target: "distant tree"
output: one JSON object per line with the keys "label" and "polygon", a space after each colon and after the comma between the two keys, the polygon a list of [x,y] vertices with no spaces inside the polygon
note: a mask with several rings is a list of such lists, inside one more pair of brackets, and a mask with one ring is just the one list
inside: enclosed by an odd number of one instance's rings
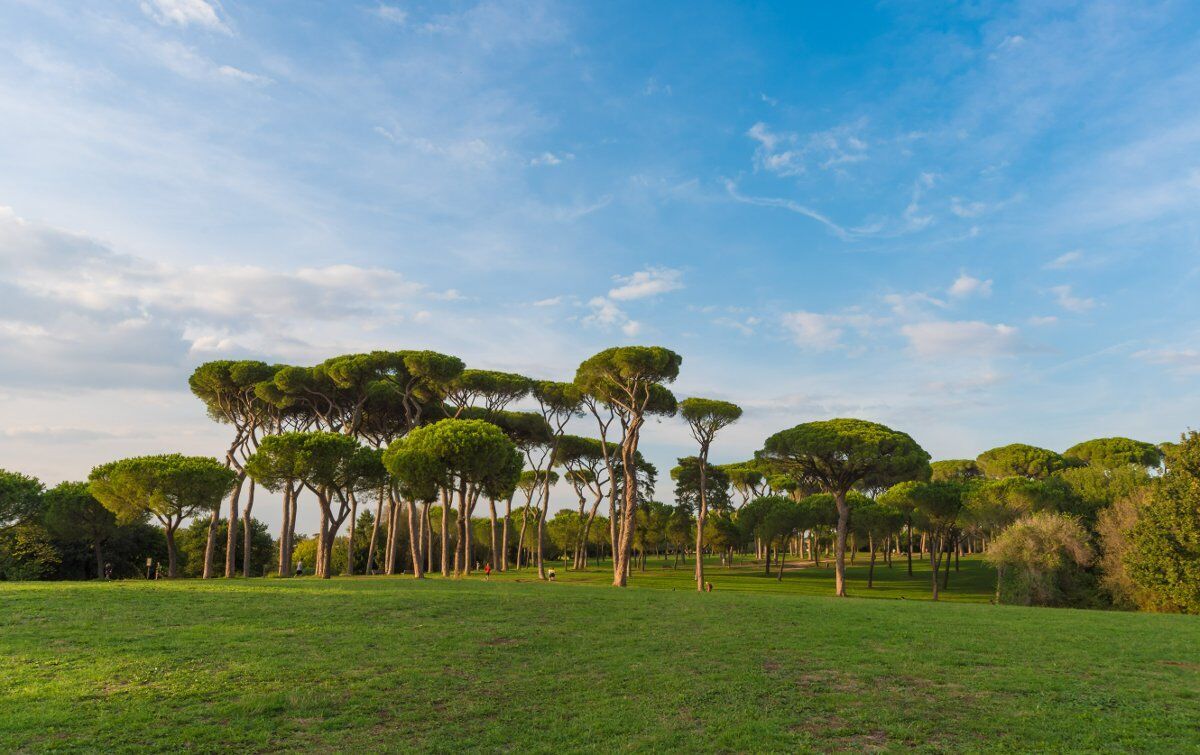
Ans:
{"label": "distant tree", "polygon": [[[1150,486],[1154,479],[1145,467],[1138,465],[1122,465],[1109,468],[1088,463],[1088,465],[1063,469],[1045,481],[1044,496],[1057,498],[1056,505],[1059,510],[1077,514],[1085,526],[1093,526],[1100,512],[1118,500],[1133,495],[1138,489]],[[1063,487],[1054,487],[1057,482]]]}
{"label": "distant tree", "polygon": [[1145,591],[1160,609],[1194,614],[1200,612],[1200,432],[1190,431],[1183,435],[1178,446],[1169,453],[1167,470],[1153,491],[1148,502],[1138,513],[1137,520],[1130,531],[1129,546],[1123,559],[1133,583]]}
{"label": "distant tree", "polygon": [[1162,463],[1163,452],[1155,445],[1122,437],[1111,437],[1094,439],[1077,444],[1064,452],[1063,457],[1108,470],[1114,470],[1124,467],[1155,468]]}
{"label": "distant tree", "polygon": [[1054,451],[1025,444],[1017,443],[991,449],[980,454],[976,461],[987,477],[998,478],[1016,476],[1034,479],[1043,479],[1071,464],[1068,460]]}
{"label": "distant tree", "polygon": [[[909,576],[913,576],[914,526],[914,520],[913,515],[917,508],[916,492],[925,482],[914,480],[898,482],[878,497],[878,501],[899,511],[904,519],[904,526],[907,533],[907,571]],[[944,479],[935,481],[947,481]]]}
{"label": "distant tree", "polygon": [[18,581],[43,579],[57,567],[62,559],[53,546],[50,535],[42,525],[33,521],[24,521],[0,530],[0,579]]}
{"label": "distant tree", "polygon": [[847,493],[864,479],[900,481],[928,477],[929,455],[908,435],[879,424],[855,419],[835,419],[804,424],[779,432],[767,439],[760,456],[790,472],[795,478],[808,480],[834,496],[839,511],[835,548],[835,595],[845,596],[845,556],[850,512],[846,500]]}
{"label": "distant tree", "polygon": [[1114,500],[1108,507],[1099,510],[1096,525],[1097,542],[1099,553],[1098,562],[1100,587],[1109,597],[1115,607],[1131,610],[1154,610],[1158,607],[1152,593],[1139,586],[1130,576],[1125,560],[1130,548],[1130,536],[1152,495],[1152,486],[1144,486]]}
{"label": "distant tree", "polygon": [[[383,462],[389,471],[404,484],[416,488],[431,486],[440,489],[443,503],[441,527],[442,543],[442,570],[445,577],[450,575],[449,549],[450,535],[449,527],[450,501],[457,492],[460,503],[460,517],[468,512],[461,504],[491,486],[493,490],[501,487],[505,477],[511,486],[518,480],[521,469],[521,457],[512,441],[494,424],[480,420],[447,419],[414,430],[404,437],[393,442],[383,457]],[[464,551],[462,558],[466,561],[470,551]],[[459,565],[465,570],[465,562]]]}
{"label": "distant tree", "polygon": [[10,527],[20,522],[34,517],[39,513],[44,486],[40,481],[33,477],[0,469],[0,529]]}
{"label": "distant tree", "polygon": [[[559,442],[554,464],[566,467],[566,477],[576,492],[579,503],[579,515],[583,523],[575,549],[574,569],[585,569],[587,561],[587,546],[591,538],[591,529],[603,501],[612,494],[613,482],[609,470],[611,465],[606,461],[620,451],[613,443],[604,444],[597,439],[564,434]],[[588,500],[590,494],[590,507]]]}
{"label": "distant tree", "polygon": [[754,461],[723,465],[721,469],[728,479],[729,483],[741,498],[741,505],[745,505],[749,500],[764,493],[766,482],[765,476]]}
{"label": "distant tree", "polygon": [[257,449],[246,461],[244,467],[250,478],[271,492],[283,494],[283,515],[280,529],[279,546],[278,577],[292,576],[293,533],[297,508],[296,498],[300,492],[298,488],[304,477],[304,450],[307,434],[300,432],[289,432],[265,437],[259,444]]}
{"label": "distant tree", "polygon": [[[710,472],[708,458],[712,442],[719,431],[737,421],[741,417],[742,409],[735,404],[720,400],[691,397],[679,403],[679,413],[687,423],[699,447],[697,465],[699,476],[695,541],[696,564],[695,569],[696,588],[698,592],[704,592],[704,567],[703,563],[704,539],[704,529],[709,507],[708,493]],[[727,500],[727,481],[721,488]]]}
{"label": "distant tree", "polygon": [[[207,519],[196,518],[187,526],[181,527],[176,536],[180,562],[180,575],[184,577],[198,577],[202,576],[206,550],[208,527],[209,523]],[[257,519],[252,519],[250,523],[252,536],[250,560],[252,574],[262,575],[274,556],[276,545],[265,524]],[[228,519],[220,518],[217,525],[216,551],[214,555],[218,562],[226,555],[224,549],[230,541],[223,537],[229,529]],[[239,556],[242,545],[242,538],[234,538],[232,542]],[[244,522],[240,520],[236,528],[240,529]]]}
{"label": "distant tree", "polygon": [[[697,511],[700,504],[700,465],[698,456],[677,457],[677,465],[670,470],[670,477],[675,482],[674,497],[676,502],[687,507],[693,511]],[[708,464],[707,468],[706,481],[706,495],[709,512],[722,511],[731,511],[733,507],[728,474],[724,466]]]}
{"label": "distant tree", "polygon": [[[550,381],[537,381],[532,385],[531,393],[539,408],[540,413],[552,432],[548,447],[548,463],[553,465],[559,444],[569,421],[580,414],[582,403],[581,389],[573,383]],[[548,476],[544,482],[537,524],[537,567],[539,579],[546,580],[547,576],[544,564],[544,526],[547,516],[550,494],[550,485]]]}
{"label": "distant tree", "polygon": [[614,513],[614,527],[618,514],[620,518],[619,530],[614,538],[614,586],[626,587],[636,516],[639,505],[638,486],[638,446],[647,414],[673,415],[677,407],[674,397],[664,386],[678,377],[682,357],[667,348],[630,346],[607,349],[585,360],[576,371],[575,383],[585,395],[610,408],[617,418],[621,426],[620,457],[622,501],[620,511]]}
{"label": "distant tree", "polygon": [[89,491],[123,523],[136,522],[148,514],[158,520],[163,527],[168,549],[168,577],[178,577],[178,553],[174,534],[184,519],[210,513],[233,487],[237,474],[212,458],[169,454],[130,458],[101,465],[93,469],[89,477]]}
{"label": "distant tree", "polygon": [[[225,463],[237,472],[237,480],[230,499],[229,520],[234,524],[227,529],[225,575],[228,578],[235,576],[234,543],[237,533],[239,499],[245,478],[244,461],[255,449],[258,439],[274,417],[271,404],[262,400],[256,388],[259,384],[272,379],[279,368],[259,361],[247,360],[239,361],[220,360],[204,363],[197,367],[189,379],[189,388],[205,405],[212,420],[232,425],[235,434],[225,453]],[[207,541],[204,574],[206,578],[212,576],[216,510],[214,510]],[[253,505],[252,490],[247,503],[247,518]],[[249,576],[248,563],[243,565],[244,576]]]}
{"label": "distant tree", "polygon": [[873,579],[878,545],[882,542],[886,542],[903,527],[905,517],[901,510],[885,502],[869,500],[851,508],[851,523],[854,531],[867,540],[869,552],[868,589],[873,588]]}
{"label": "distant tree", "polygon": [[1088,542],[1087,533],[1073,517],[1047,512],[1038,512],[1022,518],[996,537],[984,557],[997,569],[996,603],[1004,599],[1003,586],[1007,585],[1010,601],[1030,605],[1056,605],[1064,595],[1063,582],[1070,567],[1086,567],[1092,562],[1093,554]]}
{"label": "distant tree", "polygon": [[975,460],[967,459],[951,459],[931,462],[931,479],[935,481],[956,480],[965,480],[981,478],[985,476],[983,471]]}
{"label": "distant tree", "polygon": [[914,488],[912,493],[917,511],[922,517],[930,537],[929,560],[930,558],[932,600],[937,601],[939,597],[939,571],[943,554],[946,558],[947,578],[950,558],[949,549],[959,525],[959,517],[963,507],[965,488],[962,483],[947,481],[924,483]]}
{"label": "distant tree", "polygon": [[86,482],[63,482],[45,493],[44,522],[49,532],[58,537],[69,540],[86,540],[90,545],[94,554],[97,580],[105,576],[105,543],[116,534],[118,527],[115,515],[93,497]]}

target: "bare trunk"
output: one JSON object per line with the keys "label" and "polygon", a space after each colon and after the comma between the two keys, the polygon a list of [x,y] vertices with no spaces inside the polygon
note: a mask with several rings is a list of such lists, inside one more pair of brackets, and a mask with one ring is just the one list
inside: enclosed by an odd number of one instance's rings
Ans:
{"label": "bare trunk", "polygon": [[[243,576],[248,579],[251,575],[252,515],[256,487],[255,482],[251,479],[246,505],[244,509],[242,518],[243,532]],[[263,568],[264,576],[267,567],[264,563]]]}
{"label": "bare trunk", "polygon": [[96,578],[101,580],[105,578],[104,560],[101,540],[97,538],[93,540],[93,547],[97,571],[96,574]]}
{"label": "bare trunk", "polygon": [[508,554],[509,532],[509,524],[511,517],[511,512],[512,496],[510,495],[506,501],[505,514],[502,526],[500,570],[507,571],[509,561]]}
{"label": "bare trunk", "polygon": [[488,497],[489,510],[491,565],[493,571],[501,571],[501,561],[499,547],[498,517],[494,498]]}
{"label": "bare trunk", "polygon": [[451,494],[449,490],[442,490],[441,544],[440,542],[441,557],[441,573],[443,577],[449,577],[451,565],[449,548],[449,544],[451,503]]}
{"label": "bare trunk", "polygon": [[168,526],[164,528],[165,530],[165,535],[168,553],[168,578],[176,578],[178,575],[178,553],[175,538],[175,526]]}
{"label": "bare trunk", "polygon": [[357,522],[357,500],[352,491],[349,495],[351,506],[348,534],[346,575],[351,577],[354,573],[354,538]]}
{"label": "bare trunk", "polygon": [[284,577],[289,576],[290,570],[290,551],[288,547],[288,535],[289,531],[291,487],[290,483],[284,487],[283,506],[283,519],[281,524],[279,542],[278,577]]}
{"label": "bare trunk", "polygon": [[931,569],[932,600],[937,601],[939,598],[939,571],[938,538],[930,538],[931,547],[929,553]]}
{"label": "bare trunk", "polygon": [[876,558],[876,550],[873,535],[869,534],[868,537],[869,542],[870,556],[868,576],[868,589],[873,588],[873,576]]}
{"label": "bare trunk", "polygon": [[239,512],[240,493],[246,477],[243,471],[238,476],[237,482],[230,497],[229,506],[229,515],[226,542],[225,577],[232,578],[236,576],[236,559]]}
{"label": "bare trunk", "polygon": [[845,576],[845,561],[846,541],[849,519],[849,510],[846,500],[846,490],[835,491],[835,500],[838,512],[838,519],[835,552],[835,594],[839,597],[846,597]]}
{"label": "bare trunk", "polygon": [[214,577],[214,566],[216,535],[216,528],[219,515],[219,506],[214,508],[211,515],[208,529],[202,578],[209,579]]}
{"label": "bare trunk", "polygon": [[410,501],[407,505],[409,537],[413,566],[413,573],[415,578],[424,579],[423,559],[422,558],[423,544],[421,520],[415,509],[416,505],[415,501]]}
{"label": "bare trunk", "polygon": [[708,444],[703,443],[700,450],[699,461],[700,484],[699,489],[699,503],[696,527],[696,536],[695,541],[696,559],[695,574],[696,588],[698,592],[703,592],[705,579],[703,557],[703,533],[707,512],[707,503],[706,492]]}
{"label": "bare trunk", "polygon": [[384,491],[381,487],[377,496],[377,507],[375,513],[368,549],[366,568],[366,572],[369,576],[375,574],[374,558],[380,522],[382,517]]}

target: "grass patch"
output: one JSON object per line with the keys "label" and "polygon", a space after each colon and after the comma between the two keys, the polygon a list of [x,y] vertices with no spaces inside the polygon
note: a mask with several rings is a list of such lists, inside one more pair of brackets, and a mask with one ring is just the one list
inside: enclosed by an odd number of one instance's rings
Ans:
{"label": "grass patch", "polygon": [[[797,596],[763,589],[735,589],[730,585],[707,596],[684,589],[606,589],[530,582],[394,578],[13,584],[0,585],[0,750],[353,750],[357,749],[558,751],[671,750],[731,751],[1194,750],[1200,739],[1200,623],[1194,617]],[[669,578],[647,574],[644,583]]]}

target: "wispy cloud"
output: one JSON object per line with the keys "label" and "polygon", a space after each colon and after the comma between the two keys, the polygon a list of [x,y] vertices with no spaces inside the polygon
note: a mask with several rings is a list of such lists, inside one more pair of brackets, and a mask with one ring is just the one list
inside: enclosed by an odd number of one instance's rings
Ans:
{"label": "wispy cloud", "polygon": [[1084,255],[1082,251],[1076,250],[1064,253],[1050,262],[1044,265],[1044,269],[1060,270],[1076,266],[1083,261]]}
{"label": "wispy cloud", "polygon": [[901,332],[909,341],[910,346],[918,356],[929,357],[956,356],[985,356],[1011,354],[1022,349],[1017,328],[1004,324],[991,324],[979,321],[931,321],[906,325],[901,328]]}
{"label": "wispy cloud", "polygon": [[628,276],[614,276],[614,280],[620,284],[608,292],[608,298],[620,301],[625,301],[655,296],[672,291],[678,290],[684,287],[681,270],[668,268],[648,268]]}
{"label": "wispy cloud", "polygon": [[861,162],[867,159],[867,142],[858,135],[864,124],[859,122],[805,135],[789,131],[776,131],[761,121],[752,125],[745,135],[757,143],[754,158],[756,168],[782,176],[795,176],[804,174],[812,165],[824,170],[847,164]]}
{"label": "wispy cloud", "polygon": [[781,318],[781,324],[788,333],[791,341],[803,350],[826,351],[843,346],[842,338],[848,328],[860,332],[866,332],[875,322],[870,316],[860,313],[838,314],[826,314],[804,311],[785,312]]}
{"label": "wispy cloud", "polygon": [[975,277],[963,272],[952,284],[947,291],[948,295],[953,298],[961,299],[973,296],[986,297],[990,296],[992,292],[992,279],[985,280]]}
{"label": "wispy cloud", "polygon": [[1091,310],[1096,306],[1096,302],[1093,298],[1076,296],[1073,292],[1072,286],[1068,285],[1060,285],[1051,288],[1050,291],[1054,296],[1057,304],[1064,309],[1071,312],[1081,314]]}
{"label": "wispy cloud", "polygon": [[373,14],[387,22],[398,25],[404,25],[408,17],[408,12],[397,6],[380,3],[379,5],[372,9]]}
{"label": "wispy cloud", "polygon": [[194,25],[228,33],[230,29],[222,20],[215,5],[205,0],[146,0],[140,4],[143,11],[160,24],[184,27]]}

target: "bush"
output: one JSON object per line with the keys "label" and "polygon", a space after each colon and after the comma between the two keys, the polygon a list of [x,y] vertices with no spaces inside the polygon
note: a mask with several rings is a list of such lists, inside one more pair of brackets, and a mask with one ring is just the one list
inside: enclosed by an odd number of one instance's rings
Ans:
{"label": "bush", "polygon": [[49,534],[44,527],[34,524],[20,524],[0,531],[0,579],[19,581],[41,579],[50,574],[62,560],[53,546]]}
{"label": "bush", "polygon": [[997,568],[997,602],[1052,606],[1087,602],[1090,579],[1081,570],[1092,562],[1093,555],[1086,532],[1076,520],[1066,515],[1043,512],[1038,512],[1020,519],[994,539],[985,558]]}
{"label": "bush", "polygon": [[1180,443],[1169,453],[1167,470],[1129,531],[1129,546],[1123,556],[1123,562],[1134,585],[1145,591],[1149,607],[1159,610],[1187,613],[1200,613],[1200,433],[1193,431],[1184,435]]}

